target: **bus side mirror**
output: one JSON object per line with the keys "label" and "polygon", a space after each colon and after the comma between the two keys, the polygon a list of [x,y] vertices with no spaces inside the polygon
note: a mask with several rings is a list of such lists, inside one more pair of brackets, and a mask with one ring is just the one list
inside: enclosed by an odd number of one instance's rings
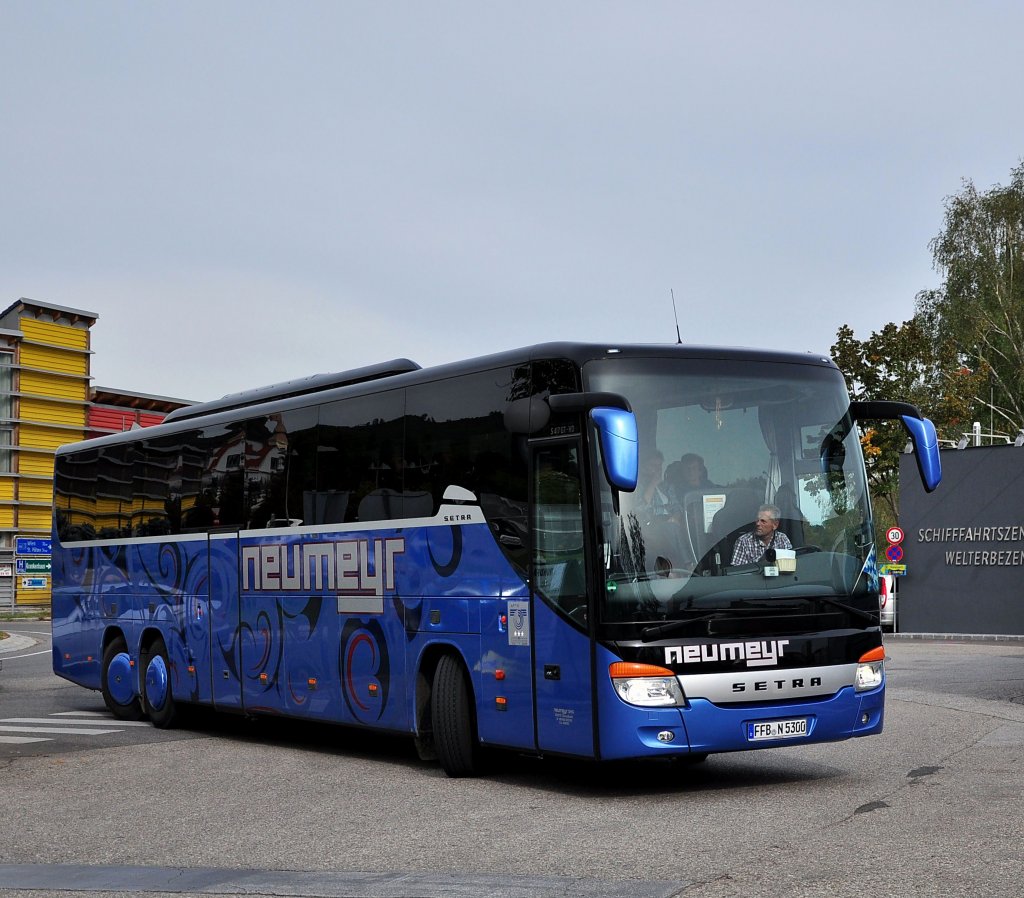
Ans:
{"label": "bus side mirror", "polygon": [[850,413],[855,420],[870,419],[897,419],[901,421],[910,436],[922,484],[927,492],[935,491],[941,480],[941,464],[936,431],[932,421],[922,416],[917,408],[909,403],[886,401],[855,401],[850,403]]}
{"label": "bus side mirror", "polygon": [[910,436],[921,480],[927,492],[935,490],[941,480],[941,463],[936,431],[933,423],[930,419],[901,416],[901,420]]}
{"label": "bus side mirror", "polygon": [[636,489],[639,473],[638,440],[638,430],[635,416],[627,399],[619,394],[604,392],[553,394],[548,397],[548,404],[553,411],[561,413],[587,412],[597,428],[605,475],[611,486],[620,491],[631,492]]}
{"label": "bus side mirror", "polygon": [[590,410],[590,416],[597,428],[605,473],[610,484],[616,489],[627,492],[635,491],[637,485],[639,464],[638,453],[638,432],[635,416],[632,412],[610,407],[597,407]]}

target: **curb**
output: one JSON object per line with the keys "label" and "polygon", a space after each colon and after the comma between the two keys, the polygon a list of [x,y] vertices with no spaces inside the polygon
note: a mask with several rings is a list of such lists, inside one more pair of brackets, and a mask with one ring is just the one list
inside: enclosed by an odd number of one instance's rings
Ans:
{"label": "curb", "polygon": [[0,641],[0,655],[4,655],[23,650],[31,647],[37,644],[37,640],[27,636],[12,633],[8,633],[8,638]]}
{"label": "curb", "polygon": [[882,642],[894,640],[905,641],[969,642],[1018,643],[1024,643],[1024,635],[976,634],[922,633],[884,633]]}

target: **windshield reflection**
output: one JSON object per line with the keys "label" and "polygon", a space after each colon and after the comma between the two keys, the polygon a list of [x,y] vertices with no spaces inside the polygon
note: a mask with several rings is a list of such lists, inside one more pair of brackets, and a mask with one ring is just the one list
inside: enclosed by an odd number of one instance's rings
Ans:
{"label": "windshield reflection", "polygon": [[617,508],[607,484],[600,484],[600,525],[606,576],[602,614],[603,621],[654,621],[706,617],[709,610],[758,611],[768,599],[774,611],[791,604],[795,614],[820,606],[867,609],[877,588],[865,477],[858,435],[848,414],[848,395],[837,369],[820,365],[706,360],[623,359],[590,363],[585,372],[589,389],[621,393],[630,400],[638,420],[641,468],[637,491],[619,494]]}

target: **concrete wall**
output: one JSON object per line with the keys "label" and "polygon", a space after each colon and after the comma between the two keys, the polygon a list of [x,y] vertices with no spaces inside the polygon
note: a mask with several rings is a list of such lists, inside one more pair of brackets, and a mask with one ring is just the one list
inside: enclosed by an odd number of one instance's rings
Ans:
{"label": "concrete wall", "polygon": [[899,630],[909,632],[1024,635],[1024,447],[998,446],[942,451],[943,481],[935,492],[927,495],[921,487],[913,457],[905,454],[901,460],[900,523],[906,534],[902,544],[907,573],[899,583]]}

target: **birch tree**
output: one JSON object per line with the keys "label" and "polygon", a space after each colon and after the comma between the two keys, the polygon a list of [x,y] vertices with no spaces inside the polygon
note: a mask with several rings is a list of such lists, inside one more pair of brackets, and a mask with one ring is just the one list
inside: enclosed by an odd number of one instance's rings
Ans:
{"label": "birch tree", "polygon": [[944,279],[941,287],[919,293],[916,304],[917,317],[936,350],[954,354],[965,368],[988,375],[977,384],[976,402],[985,409],[978,418],[994,430],[1012,437],[1024,426],[1024,161],[1011,171],[1010,184],[981,191],[970,181],[965,181],[961,191],[945,200],[944,230],[930,244],[936,268]]}

